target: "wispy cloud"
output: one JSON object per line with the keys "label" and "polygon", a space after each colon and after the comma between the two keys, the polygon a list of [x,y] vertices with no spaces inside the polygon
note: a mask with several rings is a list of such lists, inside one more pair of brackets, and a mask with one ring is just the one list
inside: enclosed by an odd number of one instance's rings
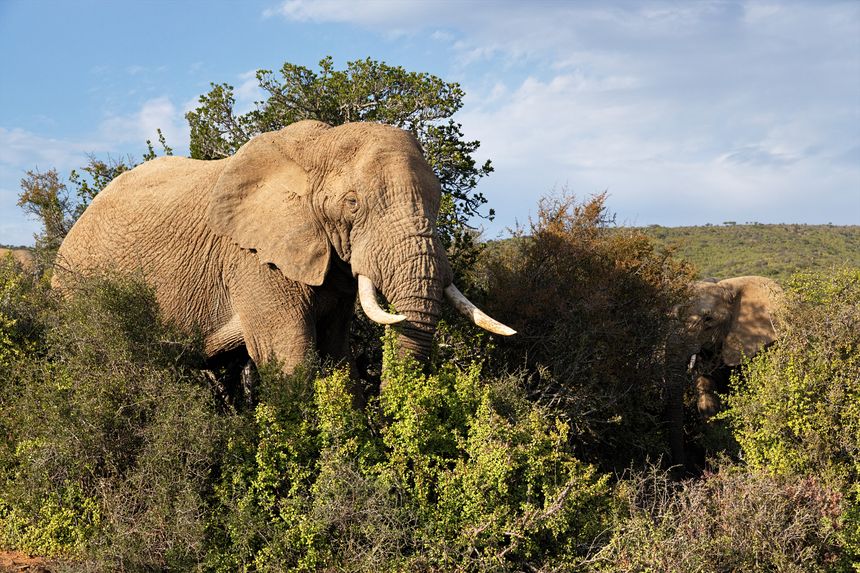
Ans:
{"label": "wispy cloud", "polygon": [[15,128],[9,129],[0,127],[0,165],[5,165],[7,169],[16,169],[22,165],[28,165],[34,168],[47,169],[55,167],[59,169],[69,168],[78,164],[85,158],[88,143],[79,142],[77,143],[39,135],[26,130]]}
{"label": "wispy cloud", "polygon": [[398,28],[408,27],[415,28],[418,21],[423,25],[432,14],[439,11],[439,4],[428,0],[414,0],[410,2],[393,2],[386,0],[364,0],[360,5],[344,0],[285,0],[276,7],[264,10],[263,14],[267,17],[280,16],[292,21],[303,22],[329,22],[350,23],[364,25],[388,25]]}
{"label": "wispy cloud", "polygon": [[791,154],[764,148],[760,146],[745,146],[747,147],[732,151],[725,155],[722,159],[724,161],[741,165],[775,167],[783,167],[797,162],[799,157]]}
{"label": "wispy cloud", "polygon": [[251,70],[239,75],[241,83],[235,88],[234,93],[236,100],[236,114],[242,114],[252,110],[255,106],[255,102],[265,99],[265,93],[259,86],[256,74],[256,70]]}
{"label": "wispy cloud", "polygon": [[97,136],[102,145],[109,145],[114,148],[120,147],[124,144],[141,144],[146,140],[157,141],[157,130],[161,129],[169,145],[173,147],[187,147],[190,137],[189,129],[184,119],[184,110],[180,109],[168,97],[164,96],[145,101],[139,109],[129,115],[110,115],[101,122]]}

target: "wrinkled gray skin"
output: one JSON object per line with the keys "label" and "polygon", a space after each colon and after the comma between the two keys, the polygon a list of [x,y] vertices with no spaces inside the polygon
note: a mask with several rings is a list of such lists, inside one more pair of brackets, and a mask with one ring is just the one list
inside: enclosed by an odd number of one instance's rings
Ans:
{"label": "wrinkled gray skin", "polygon": [[[772,315],[780,303],[783,292],[777,283],[770,279],[758,276],[746,276],[722,280],[710,279],[693,283],[689,302],[675,309],[681,328],[667,359],[676,371],[687,370],[693,377],[699,413],[706,419],[717,413],[720,404],[716,393],[717,383],[714,373],[721,369],[736,367],[745,359],[751,358],[777,338]],[[683,387],[678,386],[670,389],[668,412],[674,463],[683,463]]]}
{"label": "wrinkled gray skin", "polygon": [[313,350],[335,359],[348,358],[348,332],[355,302],[357,275],[366,275],[407,320],[397,326],[401,347],[423,360],[428,357],[443,294],[453,275],[435,231],[441,187],[411,133],[380,124],[359,123],[333,127],[314,121],[305,121],[253,138],[232,157],[214,162],[163,156],[119,176],[96,197],[71,230],[59,250],[54,285],[61,287],[75,274],[106,268],[142,275],[155,286],[160,308],[182,327],[203,329],[207,354],[212,356],[243,346],[257,364],[275,357],[289,372]]}

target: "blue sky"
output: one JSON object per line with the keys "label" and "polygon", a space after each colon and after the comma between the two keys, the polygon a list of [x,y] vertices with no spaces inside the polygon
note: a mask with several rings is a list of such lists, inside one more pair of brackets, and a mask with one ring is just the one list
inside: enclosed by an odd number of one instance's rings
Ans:
{"label": "blue sky", "polygon": [[492,158],[496,171],[478,185],[498,214],[494,223],[477,221],[490,239],[533,215],[539,196],[564,187],[583,197],[606,190],[619,224],[673,226],[724,222],[860,224],[860,2],[610,1],[540,2],[340,0],[164,1],[0,1],[0,243],[30,244],[37,225],[15,205],[25,170],[57,168],[63,175],[87,162],[87,154],[139,157],[159,126],[178,154],[187,154],[188,130],[183,116],[214,81],[235,85],[240,109],[250,109],[259,94],[252,74],[259,68],[278,69],[286,61],[311,67],[328,54],[340,68],[349,60],[369,57],[461,83],[468,96],[456,117],[468,138],[481,140],[479,159]]}

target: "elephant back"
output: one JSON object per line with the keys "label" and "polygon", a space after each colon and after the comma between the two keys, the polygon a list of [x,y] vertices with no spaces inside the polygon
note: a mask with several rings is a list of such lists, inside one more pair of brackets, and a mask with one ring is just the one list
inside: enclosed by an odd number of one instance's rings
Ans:
{"label": "elephant back", "polygon": [[206,194],[223,168],[223,161],[201,161],[183,158],[165,157],[147,162],[119,176],[95,197],[64,239],[57,256],[54,285],[62,283],[64,273],[86,273],[99,269],[128,273],[140,271],[151,275],[162,259],[168,258],[170,250],[186,248],[188,237],[205,232],[203,223]]}
{"label": "elephant back", "polygon": [[783,297],[783,291],[775,281],[762,276],[743,276],[724,280],[719,283],[733,293],[732,319],[722,349],[723,362],[730,366],[737,366],[745,357],[749,358],[774,341],[777,336],[774,320],[776,311]]}

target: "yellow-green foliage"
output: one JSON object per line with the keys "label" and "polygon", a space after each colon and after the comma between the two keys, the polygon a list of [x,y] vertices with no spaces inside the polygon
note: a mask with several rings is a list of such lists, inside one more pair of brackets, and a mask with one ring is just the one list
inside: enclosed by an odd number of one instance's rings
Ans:
{"label": "yellow-green foliage", "polygon": [[778,344],[749,363],[737,394],[729,398],[730,416],[746,459],[752,466],[783,474],[795,472],[832,470],[841,475],[860,478],[860,269],[844,269],[836,272],[798,275],[788,283],[788,297],[778,323]]}
{"label": "yellow-green foliage", "polygon": [[746,460],[753,469],[780,475],[809,474],[820,476],[840,484],[849,501],[843,534],[860,568],[860,458],[860,268],[845,268],[829,273],[808,273],[795,276],[788,284],[787,301],[779,316],[777,345],[754,359],[745,367],[743,380],[737,393],[729,398],[730,409],[727,413]]}
{"label": "yellow-green foliage", "polygon": [[33,515],[0,499],[0,523],[3,529],[1,534],[4,544],[33,554],[50,556],[63,555],[80,558],[85,555],[88,541],[96,534],[102,522],[97,499],[84,496],[76,485],[72,484],[57,491],[48,491],[39,502],[37,512]]}
{"label": "yellow-green foliage", "polygon": [[526,400],[516,380],[497,381],[482,379],[479,369],[446,368],[435,374],[423,374],[412,362],[396,358],[392,338],[388,338],[381,394],[362,411],[353,407],[347,374],[341,370],[315,379],[306,371],[287,377],[264,372],[264,400],[255,410],[252,430],[231,440],[221,483],[217,487],[221,528],[207,566],[219,571],[268,570],[511,570],[569,565],[585,557],[592,541],[608,524],[610,500],[607,478],[579,461],[569,451],[566,425]]}
{"label": "yellow-green foliage", "polygon": [[784,281],[798,271],[825,271],[838,265],[860,266],[860,226],[800,225],[727,224],[718,226],[670,227],[653,226],[639,229],[660,244],[677,248],[678,254],[692,263],[699,269],[701,278],[708,277],[727,278],[737,276],[758,275]]}

